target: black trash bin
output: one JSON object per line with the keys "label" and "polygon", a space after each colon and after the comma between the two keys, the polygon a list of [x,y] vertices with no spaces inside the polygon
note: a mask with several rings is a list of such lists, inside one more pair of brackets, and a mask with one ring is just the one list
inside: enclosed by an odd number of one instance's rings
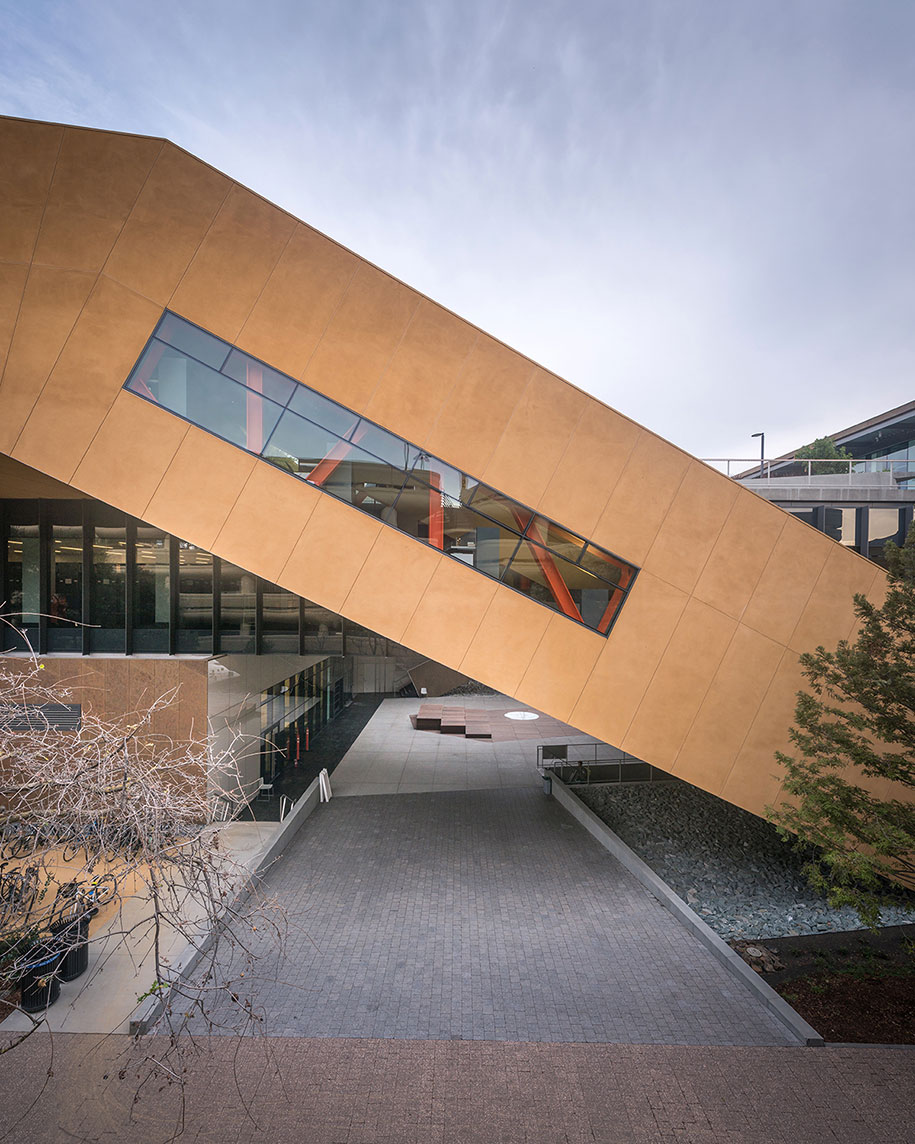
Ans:
{"label": "black trash bin", "polygon": [[77,978],[88,968],[89,954],[89,933],[90,915],[86,914],[72,921],[57,935],[65,951],[58,976],[62,982],[68,982]]}
{"label": "black trash bin", "polygon": [[20,1006],[25,1012],[32,1013],[43,1011],[58,999],[60,992],[60,970],[65,951],[53,939],[35,947],[31,953],[29,961],[20,978],[21,997]]}

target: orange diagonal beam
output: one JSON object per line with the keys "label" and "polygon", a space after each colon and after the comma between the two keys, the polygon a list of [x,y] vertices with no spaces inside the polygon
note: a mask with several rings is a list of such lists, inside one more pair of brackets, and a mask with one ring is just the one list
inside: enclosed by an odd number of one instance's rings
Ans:
{"label": "orange diagonal beam", "polygon": [[433,472],[430,476],[431,486],[429,496],[429,543],[440,550],[443,550],[444,538],[444,515],[441,490],[441,479],[440,474]]}
{"label": "orange diagonal beam", "polygon": [[352,447],[365,434],[365,427],[361,425],[351,440],[339,440],[328,452],[309,474],[306,480],[320,487],[332,474],[338,466],[346,457]]}
{"label": "orange diagonal beam", "polygon": [[[529,546],[539,566],[556,601],[567,616],[582,622],[582,617],[561,574],[549,552],[538,546],[543,544],[543,539],[536,522],[531,522],[526,537],[536,542]],[[523,518],[517,509],[512,508],[512,513],[520,529],[523,530]]]}
{"label": "orange diagonal beam", "polygon": [[598,624],[598,631],[605,634],[609,626],[617,611],[622,599],[623,593],[617,588],[611,588],[608,604],[602,617]]}

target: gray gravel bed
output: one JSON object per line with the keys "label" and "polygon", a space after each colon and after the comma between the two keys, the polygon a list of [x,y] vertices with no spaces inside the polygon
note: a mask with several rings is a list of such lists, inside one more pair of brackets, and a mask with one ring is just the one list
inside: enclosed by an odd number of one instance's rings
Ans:
{"label": "gray gravel bed", "polygon": [[[863,928],[856,912],[848,907],[833,909],[806,881],[801,872],[803,858],[779,837],[773,825],[716,797],[678,780],[668,782],[572,786],[572,790],[605,822],[724,939],[757,939]],[[881,913],[883,925],[915,924],[915,894],[899,892]]]}

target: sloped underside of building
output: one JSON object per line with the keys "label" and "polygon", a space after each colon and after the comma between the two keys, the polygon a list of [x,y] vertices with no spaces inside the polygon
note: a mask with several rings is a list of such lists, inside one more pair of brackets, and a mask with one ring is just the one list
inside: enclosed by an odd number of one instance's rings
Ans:
{"label": "sloped underside of building", "polygon": [[[166,140],[0,118],[0,453],[148,522],[758,814],[779,795],[774,751],[787,748],[802,651],[847,638],[854,628],[853,593],[879,598],[886,583],[881,570],[502,344]],[[250,409],[266,399],[265,383],[229,364],[232,352],[340,407],[416,450],[460,477],[460,493],[421,473],[416,479],[429,510],[412,532],[392,516],[371,472],[344,499],[324,481],[361,447],[357,429],[339,430],[340,444],[301,470],[268,454],[262,418],[252,444]],[[168,408],[163,367],[141,365],[167,312],[197,326],[227,348],[221,374],[246,387],[246,438],[233,441]],[[471,511],[461,499],[471,485],[502,501],[488,524],[526,535],[527,566],[496,555],[488,569],[470,566],[479,557],[442,542],[448,528],[438,510]],[[584,575],[589,553],[604,587]],[[569,539],[549,548],[550,528]]]}

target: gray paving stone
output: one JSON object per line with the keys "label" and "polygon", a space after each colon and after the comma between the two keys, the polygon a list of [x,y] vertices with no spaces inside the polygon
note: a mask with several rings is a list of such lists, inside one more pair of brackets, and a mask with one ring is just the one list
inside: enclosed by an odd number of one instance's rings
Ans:
{"label": "gray paving stone", "polygon": [[[793,1043],[784,1027],[555,803],[533,788],[367,796],[333,800],[312,816],[280,864],[267,876],[266,892],[277,896],[294,924],[283,954],[268,953],[255,978],[246,973],[242,994],[264,1018],[263,1031],[278,1036],[733,1045],[784,1045]],[[215,1014],[233,1028],[228,1006]]]}

